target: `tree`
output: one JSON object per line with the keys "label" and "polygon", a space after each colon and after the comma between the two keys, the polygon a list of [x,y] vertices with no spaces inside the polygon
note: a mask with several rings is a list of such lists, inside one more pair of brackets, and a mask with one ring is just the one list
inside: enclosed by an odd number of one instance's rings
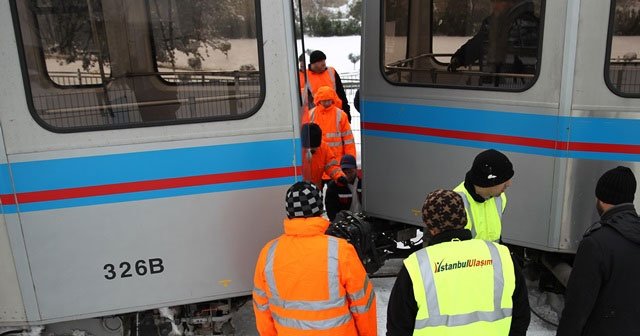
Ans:
{"label": "tree", "polygon": [[349,60],[353,63],[354,67],[354,71],[355,69],[355,65],[360,59],[360,55],[356,55],[352,53],[351,52],[348,56]]}
{"label": "tree", "polygon": [[361,22],[362,20],[362,0],[355,0],[350,4],[349,11],[349,15],[355,19]]}
{"label": "tree", "polygon": [[[256,36],[255,17],[255,0],[148,0],[148,7],[151,31],[154,41],[156,60],[160,62],[170,62],[175,69],[175,52],[179,51],[204,61],[204,53],[208,53],[210,49],[219,50],[227,57],[231,46],[227,39],[232,38],[252,38]],[[80,60],[85,71],[97,63],[108,64],[110,60],[103,8],[101,0],[29,0],[32,8],[36,12],[43,49],[48,58],[56,57],[63,62],[71,63]]]}
{"label": "tree", "polygon": [[[204,0],[150,0],[150,11],[156,44],[156,51],[158,59],[168,61],[175,65],[175,51],[179,51],[197,58],[204,60],[201,48],[208,53],[209,48],[220,50],[227,57],[232,45],[225,39],[229,36],[233,36],[237,26],[245,24],[247,17],[247,12],[251,12],[246,0],[239,1],[235,0],[218,0],[214,1]],[[253,33],[249,28],[249,34]]]}
{"label": "tree", "polygon": [[222,52],[228,60],[228,52],[230,51],[231,47],[231,43],[227,41],[223,41],[221,42],[216,44],[215,47],[216,48]]}
{"label": "tree", "polygon": [[55,0],[41,1],[31,0],[31,7],[45,13],[52,14],[38,16],[39,31],[45,56],[59,58],[61,63],[70,63],[80,60],[85,71],[99,63],[104,64],[109,62],[108,46],[106,42],[100,1],[74,0]]}

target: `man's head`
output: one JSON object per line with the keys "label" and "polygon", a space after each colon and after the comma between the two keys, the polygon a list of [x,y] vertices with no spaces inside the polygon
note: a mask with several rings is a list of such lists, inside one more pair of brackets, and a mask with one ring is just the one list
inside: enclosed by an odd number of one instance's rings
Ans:
{"label": "man's head", "polygon": [[310,66],[310,70],[314,72],[321,72],[325,71],[327,67],[326,64],[326,56],[323,52],[319,50],[314,50],[310,55],[310,62],[309,60]]}
{"label": "man's head", "polygon": [[306,69],[305,62],[305,54],[303,53],[302,55],[301,53],[298,59],[299,63],[299,70],[304,71]]}
{"label": "man's head", "polygon": [[461,229],[465,227],[467,223],[467,218],[462,197],[457,193],[450,190],[438,189],[428,194],[422,208],[422,218],[431,236],[434,236],[442,232],[452,230]]}
{"label": "man's head", "polygon": [[302,125],[301,132],[301,142],[303,148],[311,149],[313,151],[319,147],[320,147],[322,139],[322,131],[318,124],[312,123],[306,123]]}
{"label": "man's head", "polygon": [[337,100],[337,96],[335,90],[328,86],[320,86],[314,95],[314,104],[323,106],[328,109]]}
{"label": "man's head", "polygon": [[511,184],[511,180],[514,174],[513,165],[503,153],[493,149],[489,149],[482,152],[477,155],[474,160],[471,168],[466,175],[466,181],[474,185],[477,193],[486,199],[498,196],[504,192]]}
{"label": "man's head", "polygon": [[616,205],[626,203],[633,203],[637,184],[633,171],[627,167],[619,166],[604,173],[597,182],[595,192],[597,200],[596,204],[599,214],[602,214],[610,208]]}
{"label": "man's head", "polygon": [[305,181],[294,183],[287,191],[285,199],[285,208],[288,218],[305,218],[321,216],[323,212],[323,199],[321,191],[312,183]]}
{"label": "man's head", "polygon": [[342,158],[340,164],[342,170],[346,177],[349,182],[349,183],[353,183],[357,175],[357,167],[356,158],[353,156],[349,154],[345,154]]}

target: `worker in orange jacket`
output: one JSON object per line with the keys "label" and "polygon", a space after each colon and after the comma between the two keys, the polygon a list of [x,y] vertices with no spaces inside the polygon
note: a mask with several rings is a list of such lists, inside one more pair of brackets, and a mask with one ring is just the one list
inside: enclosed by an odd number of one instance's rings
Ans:
{"label": "worker in orange jacket", "polygon": [[[339,162],[346,153],[356,157],[356,150],[354,137],[345,112],[336,106],[338,99],[334,90],[327,86],[322,86],[317,91],[314,97],[315,107],[308,111],[303,116],[303,122],[312,122],[318,124],[322,130],[324,142],[328,144]],[[324,176],[325,180],[328,177]]]}
{"label": "worker in orange jacket", "polygon": [[[326,65],[326,56],[321,50],[315,50],[310,54],[309,61],[309,65],[306,72],[308,82],[304,82],[304,76],[300,76],[300,89],[303,90],[306,88],[309,96],[311,97],[310,101],[315,103],[315,96],[318,89],[322,86],[330,86],[337,94],[335,104],[346,113],[348,122],[351,122],[350,106],[349,106],[345,90],[340,77],[335,69]],[[304,55],[302,55],[298,58],[304,60]]]}
{"label": "worker in orange jacket", "polygon": [[323,201],[321,192],[314,184],[304,181],[292,185],[286,193],[286,210],[288,218],[284,220],[284,234],[266,244],[259,255],[254,276],[253,305],[258,333],[263,336],[280,335],[363,335],[377,335],[376,299],[373,288],[353,246],[345,240],[324,234],[330,222],[323,218]]}
{"label": "worker in orange jacket", "polygon": [[340,168],[338,160],[331,149],[322,139],[322,131],[319,125],[312,123],[306,123],[302,125],[301,134],[301,141],[303,149],[302,158],[303,163],[302,168],[302,173],[304,181],[309,181],[315,184],[318,188],[322,190],[323,184],[323,174],[327,176],[332,180],[336,181],[336,184],[340,186],[346,186],[348,182],[345,175]]}
{"label": "worker in orange jacket", "polygon": [[310,88],[306,80],[306,75],[307,69],[305,63],[305,54],[303,53],[298,58],[299,62],[299,66],[298,71],[300,90],[302,102],[302,106],[306,109],[314,107],[313,101],[313,97],[311,93]]}

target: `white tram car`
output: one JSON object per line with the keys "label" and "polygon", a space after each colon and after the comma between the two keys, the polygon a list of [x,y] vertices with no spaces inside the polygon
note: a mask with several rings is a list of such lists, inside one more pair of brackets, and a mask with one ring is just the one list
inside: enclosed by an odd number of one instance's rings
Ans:
{"label": "white tram car", "polygon": [[232,1],[121,0],[18,0],[0,2],[2,58],[1,62],[0,137],[0,328],[46,325],[44,334],[70,334],[75,328],[96,335],[166,333],[154,323],[158,316],[150,314],[127,317],[126,313],[184,304],[179,311],[173,311],[178,328],[183,321],[205,334],[222,332],[234,302],[222,299],[249,295],[253,286],[253,268],[261,246],[281,232],[284,190],[296,180],[301,162],[296,137],[299,105],[294,34],[292,21],[292,3],[250,0]]}

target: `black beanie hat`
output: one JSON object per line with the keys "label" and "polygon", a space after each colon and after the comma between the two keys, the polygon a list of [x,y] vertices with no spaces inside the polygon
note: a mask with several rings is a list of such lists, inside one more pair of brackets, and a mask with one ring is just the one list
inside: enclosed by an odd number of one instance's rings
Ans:
{"label": "black beanie hat", "polygon": [[326,56],[323,52],[319,50],[314,50],[310,55],[310,59],[309,63],[311,64],[315,63],[319,61],[326,60]]}
{"label": "black beanie hat", "polygon": [[636,179],[631,169],[623,166],[619,166],[604,173],[597,182],[595,193],[597,198],[602,202],[614,205],[625,203],[632,203],[634,199],[634,195],[636,190]]}
{"label": "black beanie hat", "polygon": [[476,186],[483,187],[492,187],[505,182],[512,178],[514,174],[513,165],[503,153],[493,149],[489,149],[478,154],[474,160],[471,168],[466,175],[466,181]]}
{"label": "black beanie hat", "polygon": [[306,123],[302,125],[301,134],[301,140],[303,148],[316,148],[320,146],[321,142],[322,135],[322,131],[318,124],[312,123]]}
{"label": "black beanie hat", "polygon": [[285,199],[285,207],[288,218],[306,218],[310,217],[321,216],[323,212],[323,199],[321,191],[312,183],[305,181],[294,183],[287,191]]}

